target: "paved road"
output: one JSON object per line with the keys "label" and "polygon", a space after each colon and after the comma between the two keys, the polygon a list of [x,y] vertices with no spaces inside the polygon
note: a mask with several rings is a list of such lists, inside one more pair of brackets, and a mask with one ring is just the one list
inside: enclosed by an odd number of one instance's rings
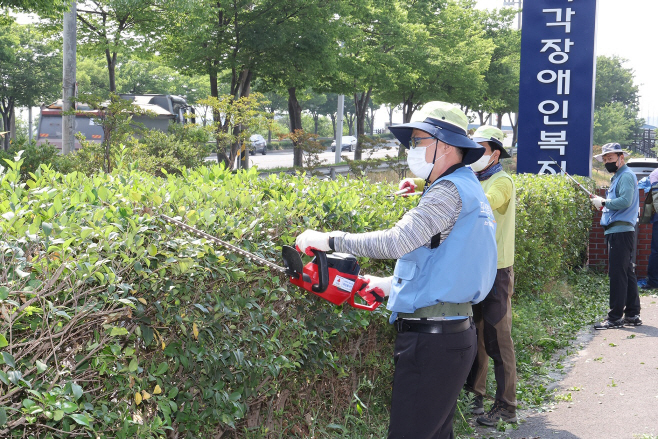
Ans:
{"label": "paved road", "polygon": [[581,334],[579,351],[569,358],[564,378],[558,385],[556,393],[560,400],[542,411],[519,411],[521,421],[517,430],[509,429],[504,433],[489,429],[478,428],[478,437],[488,437],[522,439],[651,439],[658,438],[658,297],[654,295],[641,297],[643,326],[602,331],[589,329]]}
{"label": "paved road", "polygon": [[[267,169],[283,167],[293,167],[293,151],[291,150],[268,151],[264,156],[260,154],[250,155],[250,162],[251,166],[257,165],[259,169]],[[387,155],[397,157],[397,147],[392,147],[388,149],[384,148],[372,153],[372,158],[382,158]],[[335,163],[335,153],[329,149],[325,152],[320,154],[320,158],[324,163],[331,164]],[[354,157],[354,152],[343,151],[341,155],[346,156],[352,160]],[[206,157],[206,161],[215,161],[217,156]],[[363,158],[368,158],[368,151],[363,153]]]}

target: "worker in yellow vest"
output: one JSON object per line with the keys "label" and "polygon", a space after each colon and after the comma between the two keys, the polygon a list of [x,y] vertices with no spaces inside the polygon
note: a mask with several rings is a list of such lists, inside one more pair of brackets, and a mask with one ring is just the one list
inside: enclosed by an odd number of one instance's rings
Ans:
{"label": "worker in yellow vest", "polygon": [[[514,283],[514,274],[513,269],[515,245],[515,187],[512,178],[504,170],[498,160],[511,157],[502,145],[504,134],[500,129],[492,126],[480,126],[473,135],[473,140],[484,146],[486,151],[482,158],[470,166],[480,182],[493,211],[497,223],[496,238],[498,252],[497,273],[493,288],[482,302],[474,306],[474,318],[477,328],[478,348],[475,362],[467,380],[467,385],[475,394],[473,413],[480,416],[476,419],[480,425],[495,426],[500,419],[506,422],[516,422],[516,367],[514,346],[511,336],[512,314],[511,305]],[[497,385],[494,406],[484,414],[483,397],[486,392],[486,383],[489,357],[493,358],[495,379]]]}

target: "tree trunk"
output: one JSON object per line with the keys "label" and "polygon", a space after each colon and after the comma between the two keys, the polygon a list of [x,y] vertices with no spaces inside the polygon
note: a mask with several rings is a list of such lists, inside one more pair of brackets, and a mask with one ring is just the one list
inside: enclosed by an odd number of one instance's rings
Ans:
{"label": "tree trunk", "polygon": [[314,123],[314,134],[316,135],[318,134],[319,122],[319,114],[315,114],[313,115]]}
{"label": "tree trunk", "polygon": [[362,149],[360,136],[365,135],[365,120],[372,87],[370,87],[367,92],[363,92],[359,94],[354,94],[354,98],[356,113],[356,126],[357,143],[354,156],[355,160],[362,160]]}
{"label": "tree trunk", "polygon": [[336,139],[336,120],[337,116],[336,115],[332,113],[330,116],[332,123],[333,134],[333,138]]}
{"label": "tree trunk", "polygon": [[501,113],[497,113],[497,127],[500,129],[502,129],[502,124],[503,114]]}
{"label": "tree trunk", "polygon": [[10,126],[9,130],[10,132],[11,140],[14,141],[16,140],[16,119],[15,108],[13,105],[11,109],[10,122]]}
{"label": "tree trunk", "polygon": [[392,125],[393,115],[395,107],[393,107],[392,105],[389,107],[387,107],[387,111],[389,115],[389,126],[391,126]]}
{"label": "tree trunk", "polygon": [[409,123],[414,113],[419,106],[413,103],[413,94],[409,95],[403,102],[403,123]]}
{"label": "tree trunk", "polygon": [[[510,122],[511,122],[513,130],[512,148],[513,147],[515,147],[517,142],[518,134],[518,113],[509,113]],[[513,119],[512,115],[516,115],[516,120]]]}
{"label": "tree trunk", "polygon": [[[298,129],[302,129],[301,116],[302,109],[296,97],[296,87],[288,88],[289,99],[288,97],[288,108],[290,123],[290,132],[293,133]],[[293,158],[293,166],[300,167],[303,165],[302,160],[302,148],[293,140],[294,155]]]}
{"label": "tree trunk", "polygon": [[481,126],[484,125],[484,111],[478,111],[477,113],[479,117],[480,124]]}
{"label": "tree trunk", "polygon": [[117,57],[117,52],[111,53],[109,49],[106,49],[105,51],[108,68],[109,80],[109,92],[116,92],[115,70]]}
{"label": "tree trunk", "polygon": [[[0,107],[0,112],[2,116],[3,131],[10,131],[12,124],[12,117],[14,105],[14,98],[9,98],[5,107],[4,102]],[[11,134],[10,132],[3,135],[3,143],[5,151],[9,149],[10,143]]]}
{"label": "tree trunk", "polygon": [[[2,115],[3,129],[3,131],[8,131],[7,127],[9,126],[9,116],[6,111],[1,111]],[[5,133],[4,135],[3,133],[3,148],[6,152],[9,148],[10,143],[9,140],[10,138],[9,133]]]}

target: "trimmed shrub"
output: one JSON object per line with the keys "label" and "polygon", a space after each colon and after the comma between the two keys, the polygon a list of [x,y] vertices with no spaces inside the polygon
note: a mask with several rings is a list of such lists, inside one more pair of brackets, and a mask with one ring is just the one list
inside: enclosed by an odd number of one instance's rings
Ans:
{"label": "trimmed shrub", "polygon": [[[387,323],[388,311],[381,309],[371,313],[335,306],[290,284],[284,277],[172,227],[158,218],[158,213],[182,217],[185,222],[281,265],[280,244],[292,244],[296,235],[307,228],[364,232],[392,226],[416,200],[389,198],[392,186],[342,178],[332,181],[280,174],[261,179],[255,170],[232,173],[216,165],[158,178],[131,168],[89,177],[76,172],[64,176],[42,165],[25,184],[20,182],[20,160],[0,173],[0,437],[67,437],[67,432],[101,438],[218,437],[229,431],[236,437],[335,437],[351,431],[371,431],[382,437],[385,433],[393,365],[391,359],[393,330]],[[533,291],[578,261],[579,228],[587,227],[578,191],[554,178],[517,176],[519,193],[517,281],[523,291]],[[391,273],[393,261],[372,261],[362,258],[362,273]]]}
{"label": "trimmed shrub", "polygon": [[[558,175],[553,176],[545,175],[521,174],[514,176],[517,194],[515,257],[515,291],[525,294],[539,293],[545,285],[573,268],[583,266],[586,261],[588,240],[591,227],[593,210],[587,195],[579,189],[565,177]],[[590,190],[595,190],[592,180],[581,179],[581,183],[588,185]]]}

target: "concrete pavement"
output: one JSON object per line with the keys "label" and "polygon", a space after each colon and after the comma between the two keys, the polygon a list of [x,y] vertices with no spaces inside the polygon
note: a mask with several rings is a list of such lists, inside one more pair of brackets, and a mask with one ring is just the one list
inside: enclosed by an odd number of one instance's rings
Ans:
{"label": "concrete pavement", "polygon": [[565,377],[557,384],[556,401],[542,410],[522,410],[518,412],[520,421],[516,430],[510,428],[504,433],[489,429],[478,428],[478,437],[488,437],[522,439],[594,439],[604,438],[627,439],[658,439],[658,296],[641,296],[643,326],[599,331],[589,328],[581,334],[578,340],[581,348],[567,360]]}

